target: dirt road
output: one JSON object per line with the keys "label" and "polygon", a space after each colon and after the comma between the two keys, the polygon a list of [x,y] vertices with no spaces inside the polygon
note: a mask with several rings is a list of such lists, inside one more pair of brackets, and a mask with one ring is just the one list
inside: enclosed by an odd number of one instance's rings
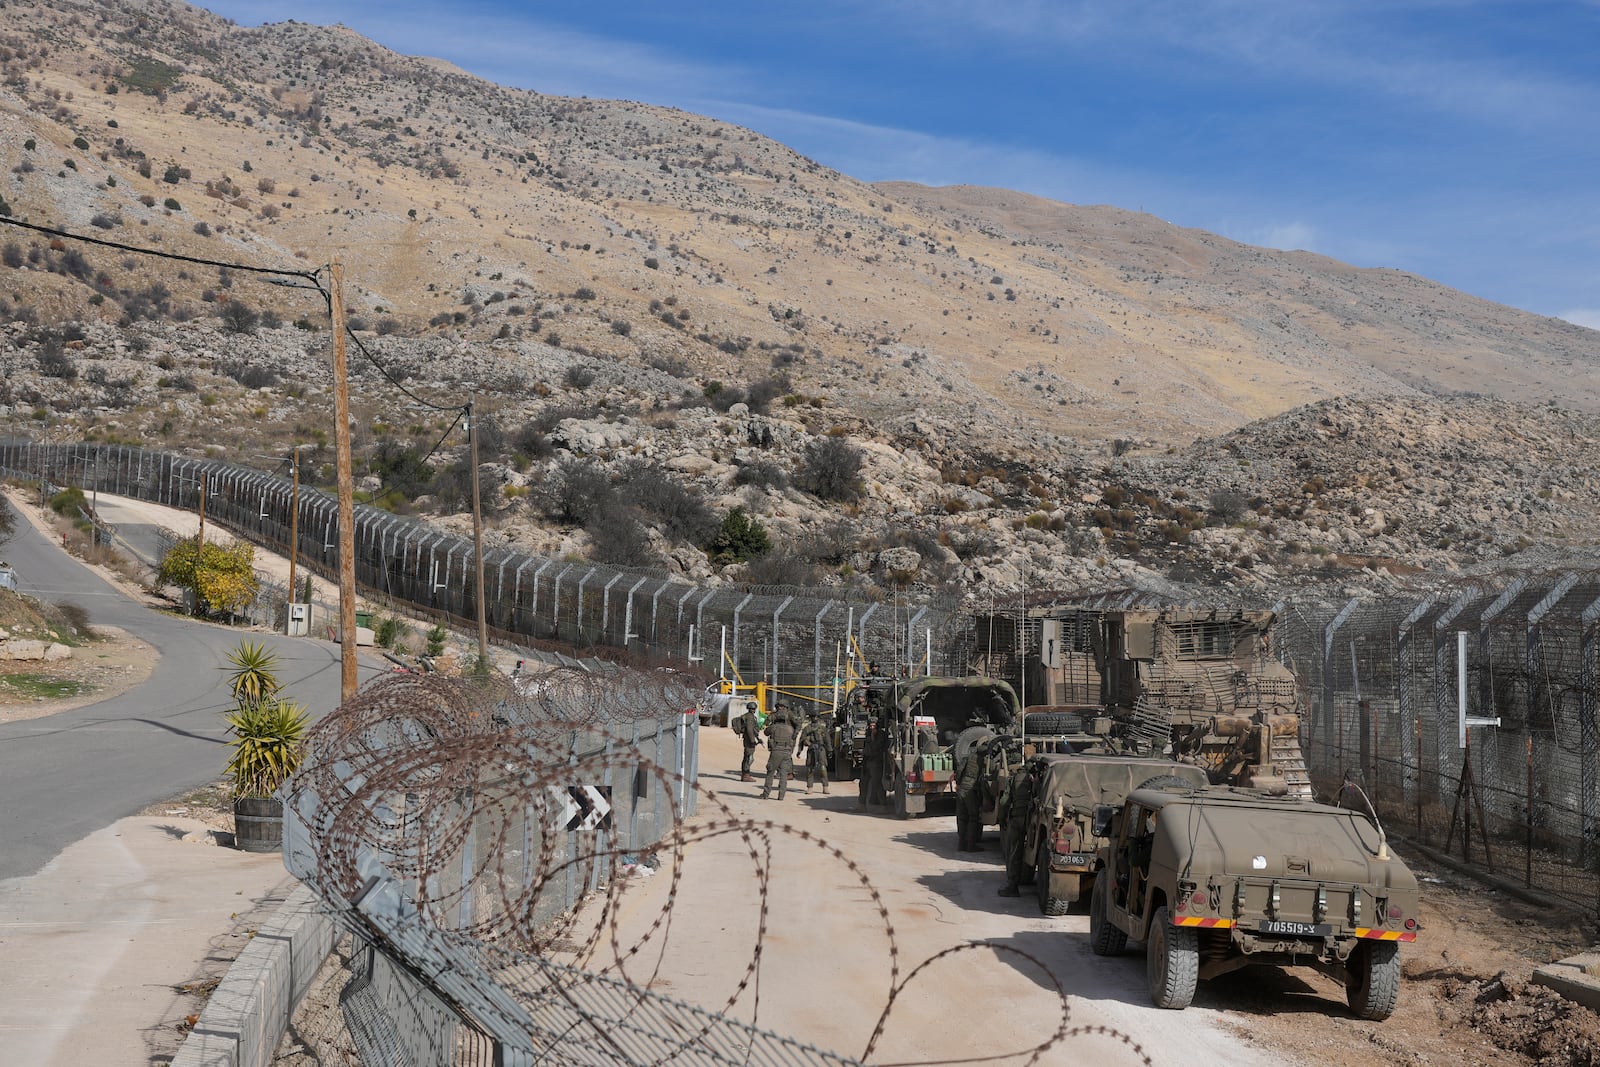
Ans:
{"label": "dirt road", "polygon": [[[739,746],[728,730],[709,727],[700,733],[702,780],[736,817],[773,823],[751,845],[734,833],[696,842],[684,850],[684,869],[663,947],[660,933],[627,966],[628,976],[661,992],[718,1009],[735,996],[748,968],[755,966],[751,984],[731,1010],[736,1017],[843,1054],[862,1055],[892,994],[891,935],[898,953],[900,989],[870,1060],[885,1064],[1002,1056],[997,1062],[1022,1063],[1063,1024],[1079,1029],[1043,1054],[1040,1063],[1090,1062],[1098,1064],[1179,1063],[1284,1064],[1284,1054],[1254,1047],[1226,1023],[1222,1010],[1204,1003],[1179,1014],[1149,1006],[1141,954],[1103,961],[1088,951],[1086,915],[1045,919],[1031,895],[1003,899],[997,835],[991,829],[979,856],[956,852],[953,816],[902,821],[887,815],[855,812],[855,783],[835,783],[829,796],[792,787],[786,801],[760,801],[760,783],[738,783]],[[635,875],[621,910],[618,942],[634,945],[667,905],[671,859],[648,880]],[[763,867],[769,870],[765,935],[761,937]],[[702,802],[701,818],[716,818],[715,804]],[[886,921],[864,880],[880,892]],[[932,957],[972,941],[984,946]],[[1343,1001],[1328,1000],[1326,1011],[1343,1013]],[[613,957],[607,945],[590,965]],[[857,873],[832,848],[860,865]]]}

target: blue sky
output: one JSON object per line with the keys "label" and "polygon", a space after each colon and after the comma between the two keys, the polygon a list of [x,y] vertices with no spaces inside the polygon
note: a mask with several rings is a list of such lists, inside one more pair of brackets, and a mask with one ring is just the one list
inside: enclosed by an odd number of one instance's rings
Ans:
{"label": "blue sky", "polygon": [[779,5],[727,0],[672,4],[621,0],[527,3],[457,0],[451,4],[354,0],[217,0],[201,5],[249,26],[269,21],[339,22],[399,52],[437,56],[493,81],[553,94],[640,100],[747,125],[855,178],[1000,186],[1076,203],[1110,203],[1253,244],[1314,251],[1361,266],[1398,267],[1486,298],[1600,328],[1600,0],[834,0]]}

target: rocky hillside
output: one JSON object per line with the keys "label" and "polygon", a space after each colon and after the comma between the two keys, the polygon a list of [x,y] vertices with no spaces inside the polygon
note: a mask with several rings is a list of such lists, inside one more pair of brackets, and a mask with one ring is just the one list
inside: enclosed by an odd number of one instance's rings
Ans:
{"label": "rocky hillside", "polygon": [[1599,397],[1600,333],[1480,301],[1412,276],[1248,247],[1110,207],[1076,207],[997,190],[861,184],[747,130],[656,106],[550,97],[491,85],[438,62],[395,55],[347,29],[287,23],[249,29],[166,0],[5,0],[0,29],[0,215],[191,259],[163,259],[0,225],[0,399],[19,430],[258,459],[293,443],[329,440],[328,323],[322,297],[193,259],[307,270],[341,258],[360,349],[351,354],[365,491],[381,505],[457,516],[466,499],[466,461],[455,410],[476,396],[494,535],[539,551],[661,567],[706,580],[996,586],[1115,583],[1168,573],[1212,581],[1277,582],[1296,575],[1461,566],[1533,547],[1586,542],[1589,414]]}

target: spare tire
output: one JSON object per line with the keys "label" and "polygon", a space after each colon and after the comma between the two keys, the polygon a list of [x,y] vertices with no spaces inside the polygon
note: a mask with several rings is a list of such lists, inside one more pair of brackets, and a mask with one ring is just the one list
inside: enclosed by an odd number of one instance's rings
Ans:
{"label": "spare tire", "polygon": [[952,749],[953,758],[958,762],[963,761],[977,746],[995,735],[993,731],[987,726],[969,726],[959,734]]}
{"label": "spare tire", "polygon": [[1056,735],[1077,734],[1083,732],[1083,720],[1080,713],[1072,712],[1032,712],[1025,716],[1024,723],[1027,735]]}

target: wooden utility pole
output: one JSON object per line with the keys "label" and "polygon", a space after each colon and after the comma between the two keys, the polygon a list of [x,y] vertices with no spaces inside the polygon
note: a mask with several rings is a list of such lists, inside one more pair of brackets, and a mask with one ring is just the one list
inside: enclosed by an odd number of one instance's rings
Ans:
{"label": "wooden utility pole", "polygon": [[484,571],[478,441],[478,420],[474,410],[474,398],[470,397],[466,410],[469,434],[474,548],[476,575],[476,616],[478,631],[479,655],[479,670],[486,673],[489,666],[487,645],[486,606],[484,582]]}
{"label": "wooden utility pole", "polygon": [[336,259],[330,267],[331,283],[330,313],[333,338],[336,473],[339,523],[338,551],[339,563],[341,665],[341,700],[350,700],[357,693],[356,596],[354,545],[354,505],[345,331],[345,314],[342,294],[343,264]]}

